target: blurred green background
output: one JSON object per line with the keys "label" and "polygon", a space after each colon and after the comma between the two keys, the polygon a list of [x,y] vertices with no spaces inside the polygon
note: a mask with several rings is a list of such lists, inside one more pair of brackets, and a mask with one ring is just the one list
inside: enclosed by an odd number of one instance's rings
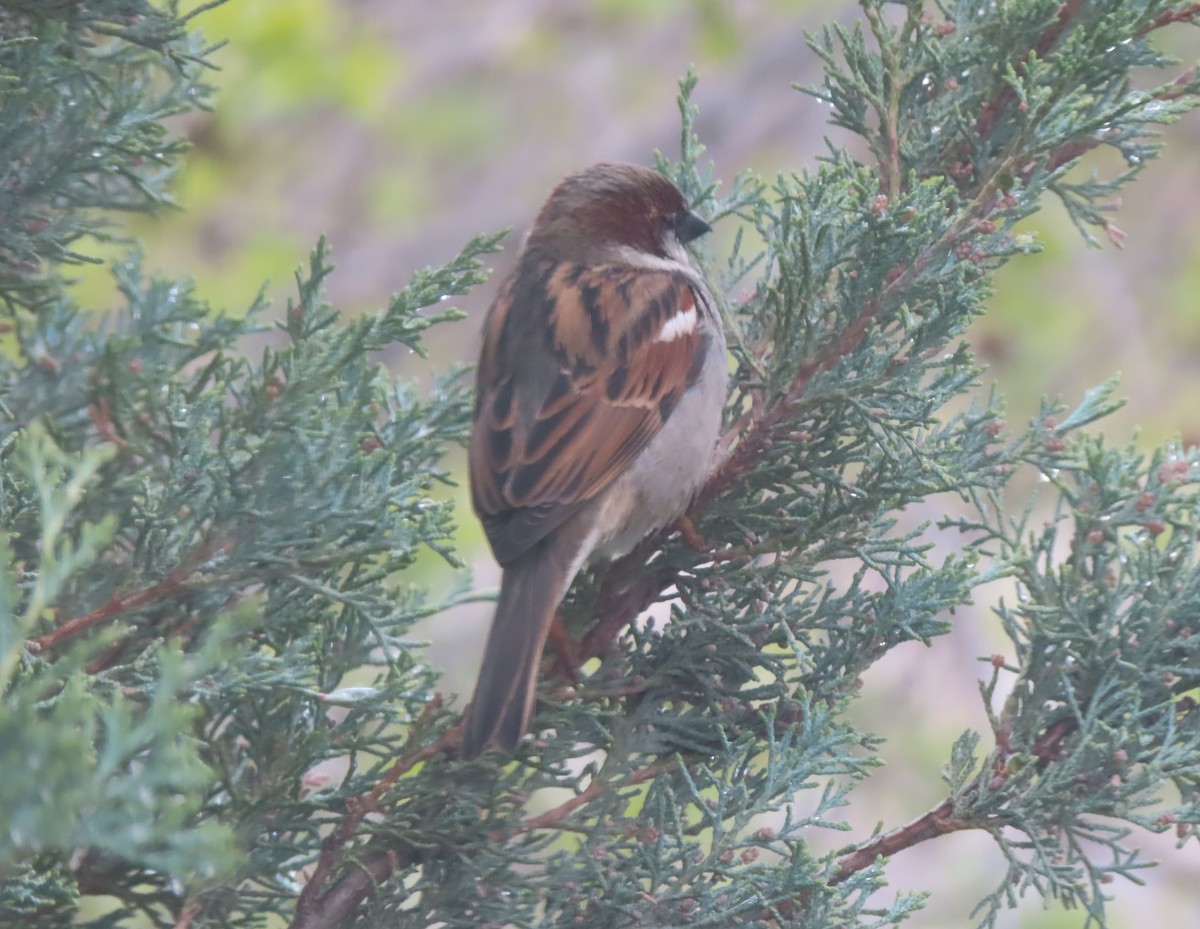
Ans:
{"label": "blurred green background", "polygon": [[[803,44],[803,30],[858,15],[852,3],[772,0],[458,0],[234,0],[197,20],[208,37],[230,41],[219,54],[217,109],[178,121],[195,147],[175,186],[180,211],[129,223],[130,234],[144,241],[150,267],[195,278],[201,295],[231,312],[247,306],[264,280],[280,314],[292,288],[292,274],[321,232],[331,237],[337,265],[329,296],[348,313],[379,306],[420,266],[446,261],[473,233],[513,226],[508,249],[494,261],[502,276],[543,195],[562,173],[601,158],[650,163],[653,150],[678,151],[677,79],[695,62],[700,74],[698,128],[721,177],[749,167],[765,176],[814,164],[828,133],[836,144],[856,143],[824,125],[827,111],[789,85],[819,82],[818,62]],[[1009,422],[1020,428],[1046,393],[1077,402],[1086,388],[1121,370],[1126,409],[1102,425],[1110,441],[1154,445],[1174,435],[1200,441],[1200,115],[1167,131],[1167,151],[1128,192],[1115,221],[1128,235],[1124,250],[1088,248],[1055,202],[1024,227],[1044,245],[1043,253],[1013,262],[998,275],[989,313],[972,331],[972,342],[1008,401]],[[866,677],[856,715],[863,727],[887,736],[884,769],[859,791],[849,833],[813,837],[819,847],[834,847],[914,818],[941,798],[940,768],[961,729],[987,727],[976,690],[980,657],[1005,646],[983,600],[955,619],[955,631],[928,648],[912,644],[897,650]],[[910,924],[925,929],[970,926],[969,909],[1000,874],[1001,860],[986,838],[962,833],[907,851],[888,866],[894,887],[933,890],[929,907]],[[1200,851],[1173,852],[1170,837],[1138,836],[1165,865],[1144,874],[1148,888],[1113,885],[1115,926],[1200,925]],[[491,610],[485,603],[444,616],[422,630],[432,641],[430,660],[446,669],[447,691],[469,690]],[[436,333],[429,362],[398,354],[383,360],[399,373],[419,378],[475,353],[478,325],[495,285],[460,302],[471,318]],[[1033,895],[1001,924],[1024,929],[1083,926],[1084,914],[1044,908]],[[495,584],[498,575],[465,504],[461,540],[481,588]],[[87,272],[78,286],[84,302],[102,309],[114,298],[103,274]],[[1188,62],[1200,55],[1196,32],[1180,28],[1162,37],[1167,48]],[[431,558],[413,581],[446,586],[450,575]],[[941,515],[954,501],[905,515],[915,525]],[[1120,166],[1101,156],[1085,168],[1110,176]],[[943,550],[953,550],[958,541],[929,531]],[[732,228],[718,229],[717,250],[732,239]]]}

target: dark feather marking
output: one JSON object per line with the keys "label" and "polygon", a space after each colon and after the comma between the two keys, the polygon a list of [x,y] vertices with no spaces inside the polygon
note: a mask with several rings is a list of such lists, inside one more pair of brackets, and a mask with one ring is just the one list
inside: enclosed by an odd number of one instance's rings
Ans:
{"label": "dark feather marking", "polygon": [[558,264],[554,262],[546,262],[538,266],[539,274],[536,280],[536,293],[544,294],[549,291],[549,283],[559,268]]}
{"label": "dark feather marking", "polygon": [[700,337],[701,340],[695,348],[687,375],[686,380],[687,386],[692,386],[698,379],[702,370],[704,362],[708,354],[709,344],[711,336],[708,332],[703,332]]}
{"label": "dark feather marking", "polygon": [[491,411],[495,420],[501,423],[509,422],[512,410],[513,392],[514,387],[512,378],[508,378],[501,382],[493,397]]}
{"label": "dark feather marking", "polygon": [[561,402],[576,390],[572,379],[566,371],[560,373],[551,386],[542,404],[543,413],[557,412],[556,408]]}
{"label": "dark feather marking", "polygon": [[615,369],[606,382],[606,394],[609,400],[615,402],[622,394],[625,387],[628,371],[624,365]]}
{"label": "dark feather marking", "polygon": [[579,416],[576,405],[572,404],[563,407],[537,420],[529,431],[525,444],[526,454],[541,458],[544,453],[540,451],[541,446],[546,442],[556,433],[563,422],[573,416],[577,416],[581,420],[585,420],[587,415]]}
{"label": "dark feather marking", "polygon": [[547,297],[547,311],[544,316],[543,329],[543,335],[544,345],[548,353],[553,357],[563,357],[564,353],[560,344],[560,334],[556,324],[559,300],[555,297]]}
{"label": "dark feather marking", "polygon": [[[533,491],[538,489],[551,467],[560,460],[558,452],[572,441],[587,422],[590,417],[586,415],[580,417],[565,430],[550,447],[536,458],[516,469],[508,481],[508,498],[518,502],[525,500]],[[536,447],[531,445],[528,451]]]}
{"label": "dark feather marking", "polygon": [[488,430],[488,443],[492,464],[501,471],[507,467],[512,451],[512,433],[508,430]]}
{"label": "dark feather marking", "polygon": [[674,313],[678,308],[678,291],[676,286],[672,281],[667,288],[657,293],[650,303],[646,310],[638,319],[635,325],[633,338],[636,344],[643,344],[651,338],[656,332]]}
{"label": "dark feather marking", "polygon": [[598,355],[603,356],[607,351],[609,332],[609,325],[602,312],[599,298],[602,291],[601,287],[597,285],[585,285],[580,288],[582,306],[589,320],[592,340]]}
{"label": "dark feather marking", "polygon": [[527,448],[527,453],[537,452],[537,458],[528,457],[526,467],[531,467],[543,461],[552,464],[557,464],[564,461],[569,461],[572,456],[565,456],[561,454],[587,425],[592,417],[592,409],[586,409],[571,422],[565,429],[550,437],[552,444],[544,450],[532,445]]}
{"label": "dark feather marking", "polygon": [[618,341],[617,350],[617,360],[622,365],[628,362],[629,357],[630,335],[628,331],[622,333]]}
{"label": "dark feather marking", "polygon": [[576,469],[572,477],[562,488],[559,494],[560,499],[569,500],[573,500],[578,498],[583,484],[584,473],[584,469]]}
{"label": "dark feather marking", "polygon": [[636,320],[632,329],[631,338],[635,345],[644,345],[650,335],[653,324],[652,316],[654,312],[654,306],[652,303],[650,309]]}
{"label": "dark feather marking", "polygon": [[535,466],[526,465],[516,469],[508,482],[508,491],[506,495],[509,499],[522,500],[528,497],[531,491],[536,488],[545,470],[544,461],[538,461]]}

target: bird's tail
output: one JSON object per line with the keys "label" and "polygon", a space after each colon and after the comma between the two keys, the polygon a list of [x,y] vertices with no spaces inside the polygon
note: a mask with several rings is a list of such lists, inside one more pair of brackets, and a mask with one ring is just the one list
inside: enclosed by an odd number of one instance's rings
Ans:
{"label": "bird's tail", "polygon": [[487,641],[479,677],[471,703],[466,709],[460,755],[467,759],[475,758],[492,743],[505,750],[513,750],[528,728],[533,713],[540,658],[556,610],[569,582],[570,556],[560,546],[548,541],[508,565],[504,570],[498,604]]}

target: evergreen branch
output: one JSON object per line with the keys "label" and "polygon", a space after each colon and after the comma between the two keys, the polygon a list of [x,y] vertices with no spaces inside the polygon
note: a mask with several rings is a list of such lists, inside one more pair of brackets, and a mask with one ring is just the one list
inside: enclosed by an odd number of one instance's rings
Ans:
{"label": "evergreen branch", "polygon": [[663,570],[646,573],[647,558],[661,547],[669,530],[663,530],[638,544],[632,552],[615,562],[604,574],[593,622],[578,649],[579,661],[586,661],[604,654],[620,632],[657,599],[672,582],[672,573]]}
{"label": "evergreen branch", "polygon": [[127,594],[114,594],[106,603],[87,613],[64,622],[51,631],[27,643],[27,647],[33,654],[42,653],[59,645],[119,616],[140,610],[150,605],[177,595],[188,589],[188,582],[203,565],[232,548],[233,540],[227,537],[222,540],[207,539],[182,563],[170,572],[165,579],[146,588]]}
{"label": "evergreen branch", "polygon": [[[304,901],[310,887],[324,883],[331,871],[322,869],[320,864],[302,893],[296,916],[289,929],[328,929],[355,909],[390,875],[410,862],[406,855],[391,849],[385,852],[364,855],[324,893]],[[363,815],[378,808],[378,803],[399,777],[417,764],[453,748],[462,734],[457,724],[445,732],[437,741],[410,757],[399,760],[385,779],[365,797],[348,805],[348,813],[337,831],[326,840],[326,849],[341,848],[350,841]],[[584,790],[550,810],[526,818],[502,835],[494,835],[491,840],[497,843],[538,831],[571,829],[567,822],[568,818],[603,797],[611,789],[612,783],[596,775]],[[621,787],[634,787],[653,780],[660,775],[677,767],[676,762],[668,760],[637,769],[622,776]],[[335,863],[336,855],[331,855],[330,868]]]}
{"label": "evergreen branch", "polygon": [[741,479],[756,468],[778,429],[788,422],[795,406],[803,397],[814,376],[832,370],[837,363],[860,347],[879,310],[879,301],[872,301],[865,306],[854,319],[837,337],[834,347],[822,358],[801,365],[784,397],[774,405],[739,426],[738,434],[728,433],[721,440],[722,445],[733,448],[733,453],[719,464],[697,496],[697,507],[728,491]]}
{"label": "evergreen branch", "polygon": [[891,858],[900,852],[937,837],[973,827],[968,823],[954,817],[955,806],[952,800],[948,799],[906,825],[871,840],[840,859],[828,882],[833,885],[843,882],[856,873],[877,863],[880,858]]}
{"label": "evergreen branch", "polygon": [[[323,840],[319,860],[297,901],[291,929],[313,929],[334,924],[345,911],[341,907],[355,905],[357,901],[340,883],[348,879],[356,888],[361,881],[357,867],[326,893],[321,893],[348,844],[367,815],[378,811],[381,800],[400,778],[415,767],[455,746],[461,738],[461,726],[457,725],[446,730],[434,742],[401,755],[370,791],[359,797],[351,797],[346,801],[344,814],[337,828]],[[411,747],[424,737],[429,723],[441,707],[440,698],[435,697],[427,705],[423,715],[414,726],[409,738]],[[385,880],[395,864],[388,858],[386,872],[380,873],[379,880]],[[376,869],[383,869],[384,863],[380,862]]]}
{"label": "evergreen branch", "polygon": [[[559,805],[538,815],[531,816],[522,821],[520,830],[514,830],[513,835],[520,833],[551,829],[570,829],[566,822],[571,814],[593,802],[609,790],[612,783],[596,775],[582,792]],[[622,787],[636,786],[653,779],[659,775],[676,767],[673,762],[668,761],[650,765],[634,770],[622,778]],[[574,828],[585,830],[583,826]]]}
{"label": "evergreen branch", "polygon": [[[1106,143],[1101,137],[1095,136],[1087,139],[1074,139],[1064,143],[1053,149],[1047,154],[1044,166],[1040,169],[1049,175],[1053,175],[1075,162],[1089,152]],[[1174,80],[1151,93],[1149,98],[1165,103],[1195,92],[1197,83],[1197,66],[1193,66],[1178,75]],[[1037,162],[1031,159],[1018,171],[1022,179],[1027,183],[1039,166]],[[1106,221],[1105,226],[1107,232],[1109,225]],[[1119,245],[1121,241],[1117,240],[1113,243]]]}
{"label": "evergreen branch", "polygon": [[886,156],[879,159],[879,169],[881,193],[885,196],[898,194],[902,187],[902,172],[899,123],[902,91],[906,82],[900,58],[896,53],[898,46],[903,46],[910,38],[917,24],[919,5],[908,4],[905,23],[898,42],[894,43],[882,18],[881,11],[869,2],[859,3],[878,44],[885,77],[880,99],[874,104],[886,141]]}
{"label": "evergreen branch", "polygon": [[[344,851],[367,814],[379,811],[381,800],[400,778],[419,764],[456,748],[461,736],[461,725],[456,723],[432,743],[411,754],[401,757],[369,793],[347,801],[347,810],[338,828],[324,840],[320,860],[301,893],[290,929],[327,929],[336,925],[373,893],[377,886],[410,862],[408,856],[394,850],[363,855],[326,890],[322,891]],[[596,775],[584,790],[556,807],[537,815],[527,817],[503,835],[492,837],[492,841],[502,842],[516,836],[542,830],[560,830],[570,828],[566,823],[570,816],[602,797],[611,787],[611,783]],[[636,770],[622,777],[621,787],[638,786],[675,767],[673,762],[665,761]],[[430,704],[428,717],[414,727],[414,735],[424,727],[440,707],[440,700]]]}
{"label": "evergreen branch", "polygon": [[[1033,58],[1044,58],[1055,46],[1085,5],[1083,0],[1066,0],[1058,8],[1053,23],[1046,28],[1033,49],[1018,56],[1016,67],[1018,72]],[[980,138],[986,139],[991,133],[1001,115],[1017,101],[1017,95],[1011,85],[1004,84],[992,100],[985,103],[975,125],[976,131]]]}
{"label": "evergreen branch", "polygon": [[[963,830],[980,829],[994,834],[995,830],[1006,823],[979,821],[973,818],[961,818],[958,814],[959,802],[952,796],[944,800],[936,806],[907,824],[870,840],[838,859],[835,869],[829,879],[830,884],[841,883],[856,873],[875,864],[881,858],[891,858],[903,851],[940,836]],[[1078,729],[1074,718],[1067,718],[1049,727],[1032,749],[1042,769],[1051,764],[1061,756],[1063,742]],[[981,788],[985,773],[991,780],[990,789],[997,789],[1002,786],[1004,775],[981,772],[959,796],[970,796]]]}
{"label": "evergreen branch", "polygon": [[1195,23],[1196,19],[1200,14],[1200,3],[1194,3],[1175,10],[1169,9],[1162,12],[1151,22],[1138,29],[1137,36],[1143,36],[1155,30],[1178,23]]}

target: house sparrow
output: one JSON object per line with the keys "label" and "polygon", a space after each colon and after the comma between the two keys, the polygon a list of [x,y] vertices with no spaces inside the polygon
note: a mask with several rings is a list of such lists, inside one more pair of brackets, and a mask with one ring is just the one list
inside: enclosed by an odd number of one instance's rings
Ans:
{"label": "house sparrow", "polygon": [[533,712],[540,656],[558,606],[584,562],[616,557],[683,513],[710,472],[727,386],[726,338],[714,302],[682,246],[711,230],[670,181],[652,170],[630,164],[598,163],[562,180],[542,205],[515,269],[490,308],[484,326],[469,463],[472,501],[504,576],[474,696],[465,713],[461,755],[472,759],[492,744],[511,750],[526,732]]}

